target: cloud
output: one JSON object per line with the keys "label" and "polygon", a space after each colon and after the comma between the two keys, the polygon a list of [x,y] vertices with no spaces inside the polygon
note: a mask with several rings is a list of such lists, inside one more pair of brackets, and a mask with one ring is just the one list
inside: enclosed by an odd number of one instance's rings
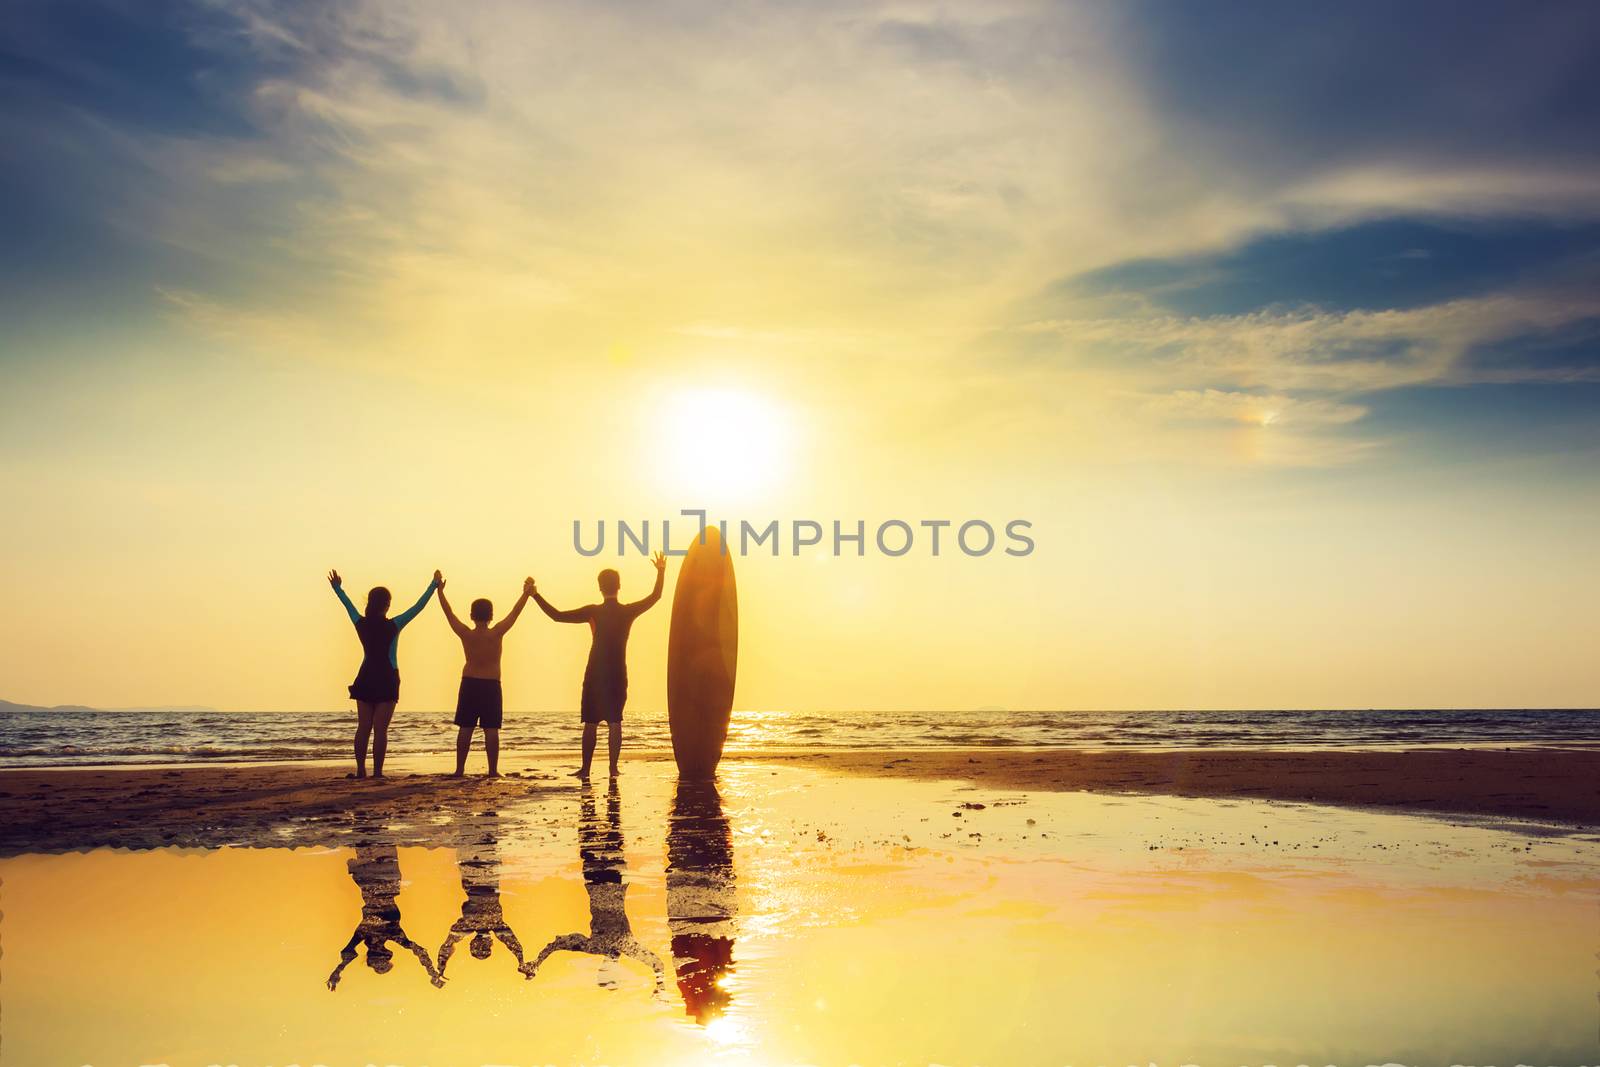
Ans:
{"label": "cloud", "polygon": [[1151,397],[1144,405],[1144,410],[1164,420],[1235,423],[1263,427],[1299,426],[1318,428],[1345,425],[1366,416],[1367,409],[1359,405],[1319,399],[1304,399],[1291,396],[1211,389],[1199,390],[1182,390]]}
{"label": "cloud", "polygon": [[[526,328],[558,328],[587,344],[596,318],[621,305],[636,341],[699,319],[738,320],[750,331],[856,326],[866,304],[928,349],[921,325],[956,332],[993,326],[983,319],[1047,279],[1137,257],[1219,248],[1306,218],[1411,208],[1440,171],[1402,152],[1387,160],[1348,151],[1374,116],[1303,122],[1350,74],[1317,51],[1329,30],[1296,18],[1156,7],[1135,19],[1073,4],[1005,3],[975,11],[928,3],[760,5],[736,19],[715,4],[648,6],[311,4],[255,0],[245,4],[175,3],[137,27],[150,40],[150,64],[99,49],[95,34],[140,21],[116,3],[73,3],[66,19],[35,3],[0,37],[30,95],[16,106],[22,134],[71,110],[84,156],[136,163],[114,229],[209,261],[191,277],[163,277],[160,283],[197,290],[203,281],[308,290],[306,314],[335,287],[372,311],[368,330],[403,339],[418,335],[409,313],[434,284],[449,302],[463,272],[537,276],[574,297],[570,315],[529,314]],[[1555,132],[1527,149],[1483,137],[1489,200],[1505,181],[1522,183],[1519,203],[1542,198]],[[1411,89],[1384,29],[1407,41],[1428,36],[1424,20],[1358,7],[1336,33],[1372,44],[1382,76]],[[1493,35],[1526,66],[1545,19],[1509,20],[1451,54],[1474,57]],[[1442,61],[1427,66],[1435,91],[1468,108],[1474,78]],[[1524,124],[1546,100],[1494,66]],[[1557,68],[1576,72],[1587,38],[1566,22]],[[1397,145],[1446,112],[1420,111],[1390,123]],[[1225,114],[1252,131],[1253,152],[1230,151]],[[448,315],[456,335],[473,320],[465,307]],[[249,250],[249,264],[215,250],[231,243]],[[1249,39],[1255,63],[1240,62],[1235,36]],[[1303,160],[1291,176],[1276,173],[1286,153]],[[1286,144],[1324,145],[1324,150],[1284,153]],[[228,184],[253,187],[248,197],[227,197]],[[1485,203],[1469,190],[1450,202]]]}
{"label": "cloud", "polygon": [[1041,320],[1018,327],[1023,333],[1042,333],[1059,338],[1065,359],[1118,363],[1135,378],[1156,375],[1168,380],[1283,390],[1358,393],[1426,384],[1466,384],[1473,371],[1459,366],[1463,354],[1504,339],[1553,330],[1600,314],[1600,298],[1528,295],[1499,295],[1402,310],[1377,311],[1269,310],[1240,315],[1192,317],[1166,316]]}
{"label": "cloud", "polygon": [[1177,429],[1177,439],[1199,456],[1280,467],[1336,467],[1367,459],[1385,445],[1382,439],[1369,435],[1352,436],[1339,431],[1367,416],[1369,410],[1362,405],[1328,399],[1219,389],[1173,391],[1150,396],[1139,405],[1138,414],[1166,430]]}
{"label": "cloud", "polygon": [[[28,178],[18,211],[46,195],[51,170],[118,172],[115,197],[73,196],[80,224],[93,217],[101,245],[117,236],[188,262],[134,265],[129,279],[235,302],[245,293],[308,316],[359,318],[375,345],[420,349],[449,342],[499,367],[511,332],[557,338],[546,352],[568,358],[618,340],[671,355],[679,326],[704,320],[730,322],[753,333],[899,331],[904,351],[931,352],[930,338],[967,333],[1025,277],[1099,258],[1124,245],[1126,218],[1155,230],[1162,221],[1134,205],[1107,210],[1128,153],[1141,151],[1145,124],[1122,86],[1092,13],[1033,4],[994,5],[978,15],[928,4],[765,6],[736,19],[712,4],[650,7],[328,4],[173,5],[159,24],[164,71],[143,78],[136,64],[104,59],[93,45],[94,4],[65,26],[42,13],[9,43],[52,72],[84,69],[113,96],[144,99],[140,115],[61,76],[20,75],[36,92],[11,114],[19,141],[54,126],[68,147]],[[526,277],[571,299],[480,309],[476,293],[499,291],[501,277]],[[100,20],[115,27],[133,16],[106,6]],[[203,92],[221,72],[225,93]]]}
{"label": "cloud", "polygon": [[1433,169],[1387,163],[1372,163],[1321,172],[1282,190],[1287,215],[1303,226],[1337,225],[1359,217],[1402,215],[1491,219],[1504,217],[1567,220],[1600,218],[1600,184],[1594,180],[1594,166],[1558,161],[1531,171],[1508,166],[1502,160]]}
{"label": "cloud", "polygon": [[[1563,295],[1504,294],[1398,311],[1265,310],[1240,315],[1186,316],[1143,315],[1034,321],[1016,328],[1029,349],[1030,380],[1042,396],[1053,395],[1075,381],[1100,381],[1102,390],[1130,416],[1174,431],[1168,446],[1147,442],[1139,447],[1163,457],[1193,460],[1195,452],[1230,461],[1290,466],[1334,466],[1379,456],[1394,440],[1390,429],[1364,427],[1377,399],[1386,395],[1516,384],[1558,387],[1600,383],[1600,347],[1596,343],[1600,298]],[[1223,438],[1194,436],[1193,430],[1210,425],[1239,431]],[[1518,404],[1533,417],[1546,407],[1523,399]]]}
{"label": "cloud", "polygon": [[1124,5],[1125,57],[1185,155],[1235,193],[1295,201],[1324,212],[1345,211],[1343,221],[1406,210],[1480,211],[1533,203],[1533,190],[1557,188],[1592,213],[1597,199],[1573,183],[1600,163],[1600,147],[1591,132],[1600,104],[1600,10],[1583,2],[1460,5],[1449,0],[1426,0],[1401,6],[1365,1],[1329,6],[1258,3],[1217,6],[1153,2]]}
{"label": "cloud", "polygon": [[294,315],[275,314],[220,303],[194,291],[158,288],[157,292],[167,305],[171,314],[213,338],[241,342],[250,348],[290,352],[303,351],[318,345],[317,325]]}
{"label": "cloud", "polygon": [[[1595,323],[1600,320],[1600,230],[1593,223],[1514,218],[1492,220],[1392,218],[1335,229],[1268,234],[1217,252],[1119,263],[1058,282],[1021,305],[1020,322],[996,343],[1012,360],[1053,367],[1062,381],[1093,371],[1112,376],[1130,396],[1152,397],[1137,404],[1140,417],[1177,426],[1238,423],[1303,438],[1306,449],[1277,452],[1320,464],[1331,454],[1348,461],[1377,451],[1335,445],[1375,444],[1364,424],[1374,396],[1388,392],[1541,383],[1555,387],[1600,381]],[[1521,402],[1530,415],[1544,406]]]}
{"label": "cloud", "polygon": [[[1573,226],[1594,216],[1597,18],[1561,4],[1526,13],[1348,7],[1333,13],[1163,5],[1114,8],[1022,1],[973,7],[917,2],[721,5],[250,3],[170,3],[149,19],[122,3],[24,4],[0,31],[0,132],[37,150],[5,159],[3,221],[26,236],[6,280],[68,289],[91,277],[207,338],[406,373],[419,364],[498,384],[597,363],[622,350],[637,367],[762,361],[800,378],[823,375],[885,409],[981,387],[1002,408],[1099,390],[1141,427],[1143,397],[1221,392],[1282,397],[1300,431],[1366,392],[1469,380],[1467,351],[1576,320],[1586,303],[1554,275],[1593,252],[1594,234]],[[1051,374],[1015,374],[1016,354],[985,347],[996,336],[1027,347]],[[1498,224],[1519,219],[1502,235],[1439,220],[1440,211]],[[1359,433],[1360,418],[1318,423],[1320,434]],[[107,49],[124,32],[141,47]]]}

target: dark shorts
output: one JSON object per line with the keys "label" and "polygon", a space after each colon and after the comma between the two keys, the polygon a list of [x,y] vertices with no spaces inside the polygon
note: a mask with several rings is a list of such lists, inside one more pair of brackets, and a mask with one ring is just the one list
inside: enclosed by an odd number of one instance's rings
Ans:
{"label": "dark shorts", "polygon": [[374,666],[363,664],[355,680],[348,688],[350,697],[356,701],[376,704],[398,702],[400,679],[398,670],[386,665]]}
{"label": "dark shorts", "polygon": [[627,695],[626,681],[597,681],[586,679],[583,687],[581,699],[581,719],[582,723],[621,722]]}
{"label": "dark shorts", "polygon": [[497,679],[465,678],[461,680],[454,723],[459,726],[470,728],[480,725],[486,729],[501,729],[503,717],[503,698],[501,682]]}

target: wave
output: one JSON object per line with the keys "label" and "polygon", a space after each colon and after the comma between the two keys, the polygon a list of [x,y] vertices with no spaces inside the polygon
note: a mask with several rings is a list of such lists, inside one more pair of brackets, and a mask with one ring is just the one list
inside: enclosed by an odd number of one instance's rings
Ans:
{"label": "wave", "polygon": [[[1087,748],[1323,747],[1406,744],[1600,744],[1600,710],[1318,711],[951,712],[935,710],[828,714],[762,709],[736,713],[729,738],[730,748],[830,747],[834,748],[1018,746],[1031,745]],[[0,712],[0,766],[303,759],[342,756],[348,748],[352,718],[348,713],[180,712]],[[576,715],[565,712],[510,713],[502,740],[508,750],[538,751],[568,748],[576,743]],[[397,721],[391,737],[391,752],[412,754],[447,750],[455,729],[446,713],[410,712]],[[664,715],[630,714],[630,745],[652,751],[671,747]]]}

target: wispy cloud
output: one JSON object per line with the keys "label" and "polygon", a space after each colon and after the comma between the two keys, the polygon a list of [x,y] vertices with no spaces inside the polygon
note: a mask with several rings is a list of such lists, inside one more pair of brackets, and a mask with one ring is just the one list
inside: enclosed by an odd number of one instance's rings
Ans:
{"label": "wispy cloud", "polygon": [[[1016,314],[1056,280],[1135,260],[1228,250],[1263,234],[1397,215],[1594,217],[1596,151],[1575,133],[1592,111],[1600,20],[1571,11],[1485,20],[1439,38],[1430,19],[1361,8],[1328,28],[1318,16],[1018,2],[962,8],[933,3],[760,5],[736,15],[717,5],[251,3],[176,5],[145,32],[162,60],[159,73],[97,51],[93,35],[30,4],[0,33],[0,77],[14,87],[0,117],[12,139],[41,145],[39,160],[8,162],[23,193],[10,210],[75,211],[85,258],[114,240],[128,247],[125,280],[205,333],[311,360],[355,360],[386,368],[438,362],[485,380],[589,363],[619,349],[664,364],[709,351],[872,383],[885,407],[910,402],[899,376],[907,366],[939,376],[947,389],[972,380],[975,339],[1024,334],[1057,369],[1056,390],[1103,388],[1109,398],[1185,397],[1171,408],[1231,420],[1211,393],[1277,396],[1301,429],[1369,391],[1469,380],[1461,353],[1520,331],[1556,328],[1594,310],[1570,292],[1448,293],[1419,307],[1356,310],[1314,298],[1301,305],[1173,313],[1150,285],[1056,314]],[[1380,100],[1327,40],[1360,40]],[[983,385],[1033,404],[1037,378]],[[1321,421],[1319,433],[1359,433],[1360,418]],[[52,196],[64,171],[87,195]],[[132,31],[143,24],[113,5],[104,16]],[[85,273],[62,252],[62,274]]]}
{"label": "wispy cloud", "polygon": [[1212,389],[1181,390],[1152,397],[1143,405],[1145,411],[1164,419],[1232,422],[1250,426],[1269,427],[1306,426],[1316,428],[1345,425],[1366,416],[1367,409],[1359,405],[1322,399],[1307,399],[1278,394],[1268,394]]}
{"label": "wispy cloud", "polygon": [[1377,455],[1384,441],[1361,430],[1369,408],[1363,397],[1415,388],[1517,383],[1600,383],[1600,358],[1584,365],[1541,366],[1533,363],[1482,362],[1468,357],[1515,338],[1550,335],[1600,315],[1600,299],[1573,295],[1506,294],[1402,310],[1369,311],[1271,310],[1224,316],[1127,315],[1122,317],[1042,320],[1016,327],[1018,335],[1050,338],[1049,346],[1030,345],[1037,373],[1065,385],[1091,372],[1117,384],[1108,393],[1138,417],[1182,431],[1205,425],[1251,429],[1272,440],[1242,452],[1230,446],[1219,455],[1286,465],[1329,466]]}
{"label": "wispy cloud", "polygon": [[[1018,327],[1023,333],[1045,333],[1060,338],[1065,357],[1120,361],[1134,377],[1158,375],[1167,380],[1213,385],[1334,393],[1360,393],[1426,384],[1469,384],[1475,372],[1460,366],[1463,355],[1475,347],[1530,332],[1547,331],[1600,315],[1600,299],[1586,296],[1505,294],[1401,310],[1372,311],[1268,310],[1241,315],[1182,317],[1160,315],[1035,321]],[[1526,380],[1540,380],[1541,372],[1530,367]]]}

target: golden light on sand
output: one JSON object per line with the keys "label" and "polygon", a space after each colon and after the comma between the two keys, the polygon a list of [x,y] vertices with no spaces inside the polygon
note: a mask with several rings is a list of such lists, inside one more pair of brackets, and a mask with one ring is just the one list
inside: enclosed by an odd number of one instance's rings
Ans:
{"label": "golden light on sand", "polygon": [[768,396],[752,390],[727,387],[691,387],[672,392],[663,407],[659,435],[661,465],[675,490],[696,493],[715,502],[740,497],[783,480],[792,459],[793,420],[789,411]]}

